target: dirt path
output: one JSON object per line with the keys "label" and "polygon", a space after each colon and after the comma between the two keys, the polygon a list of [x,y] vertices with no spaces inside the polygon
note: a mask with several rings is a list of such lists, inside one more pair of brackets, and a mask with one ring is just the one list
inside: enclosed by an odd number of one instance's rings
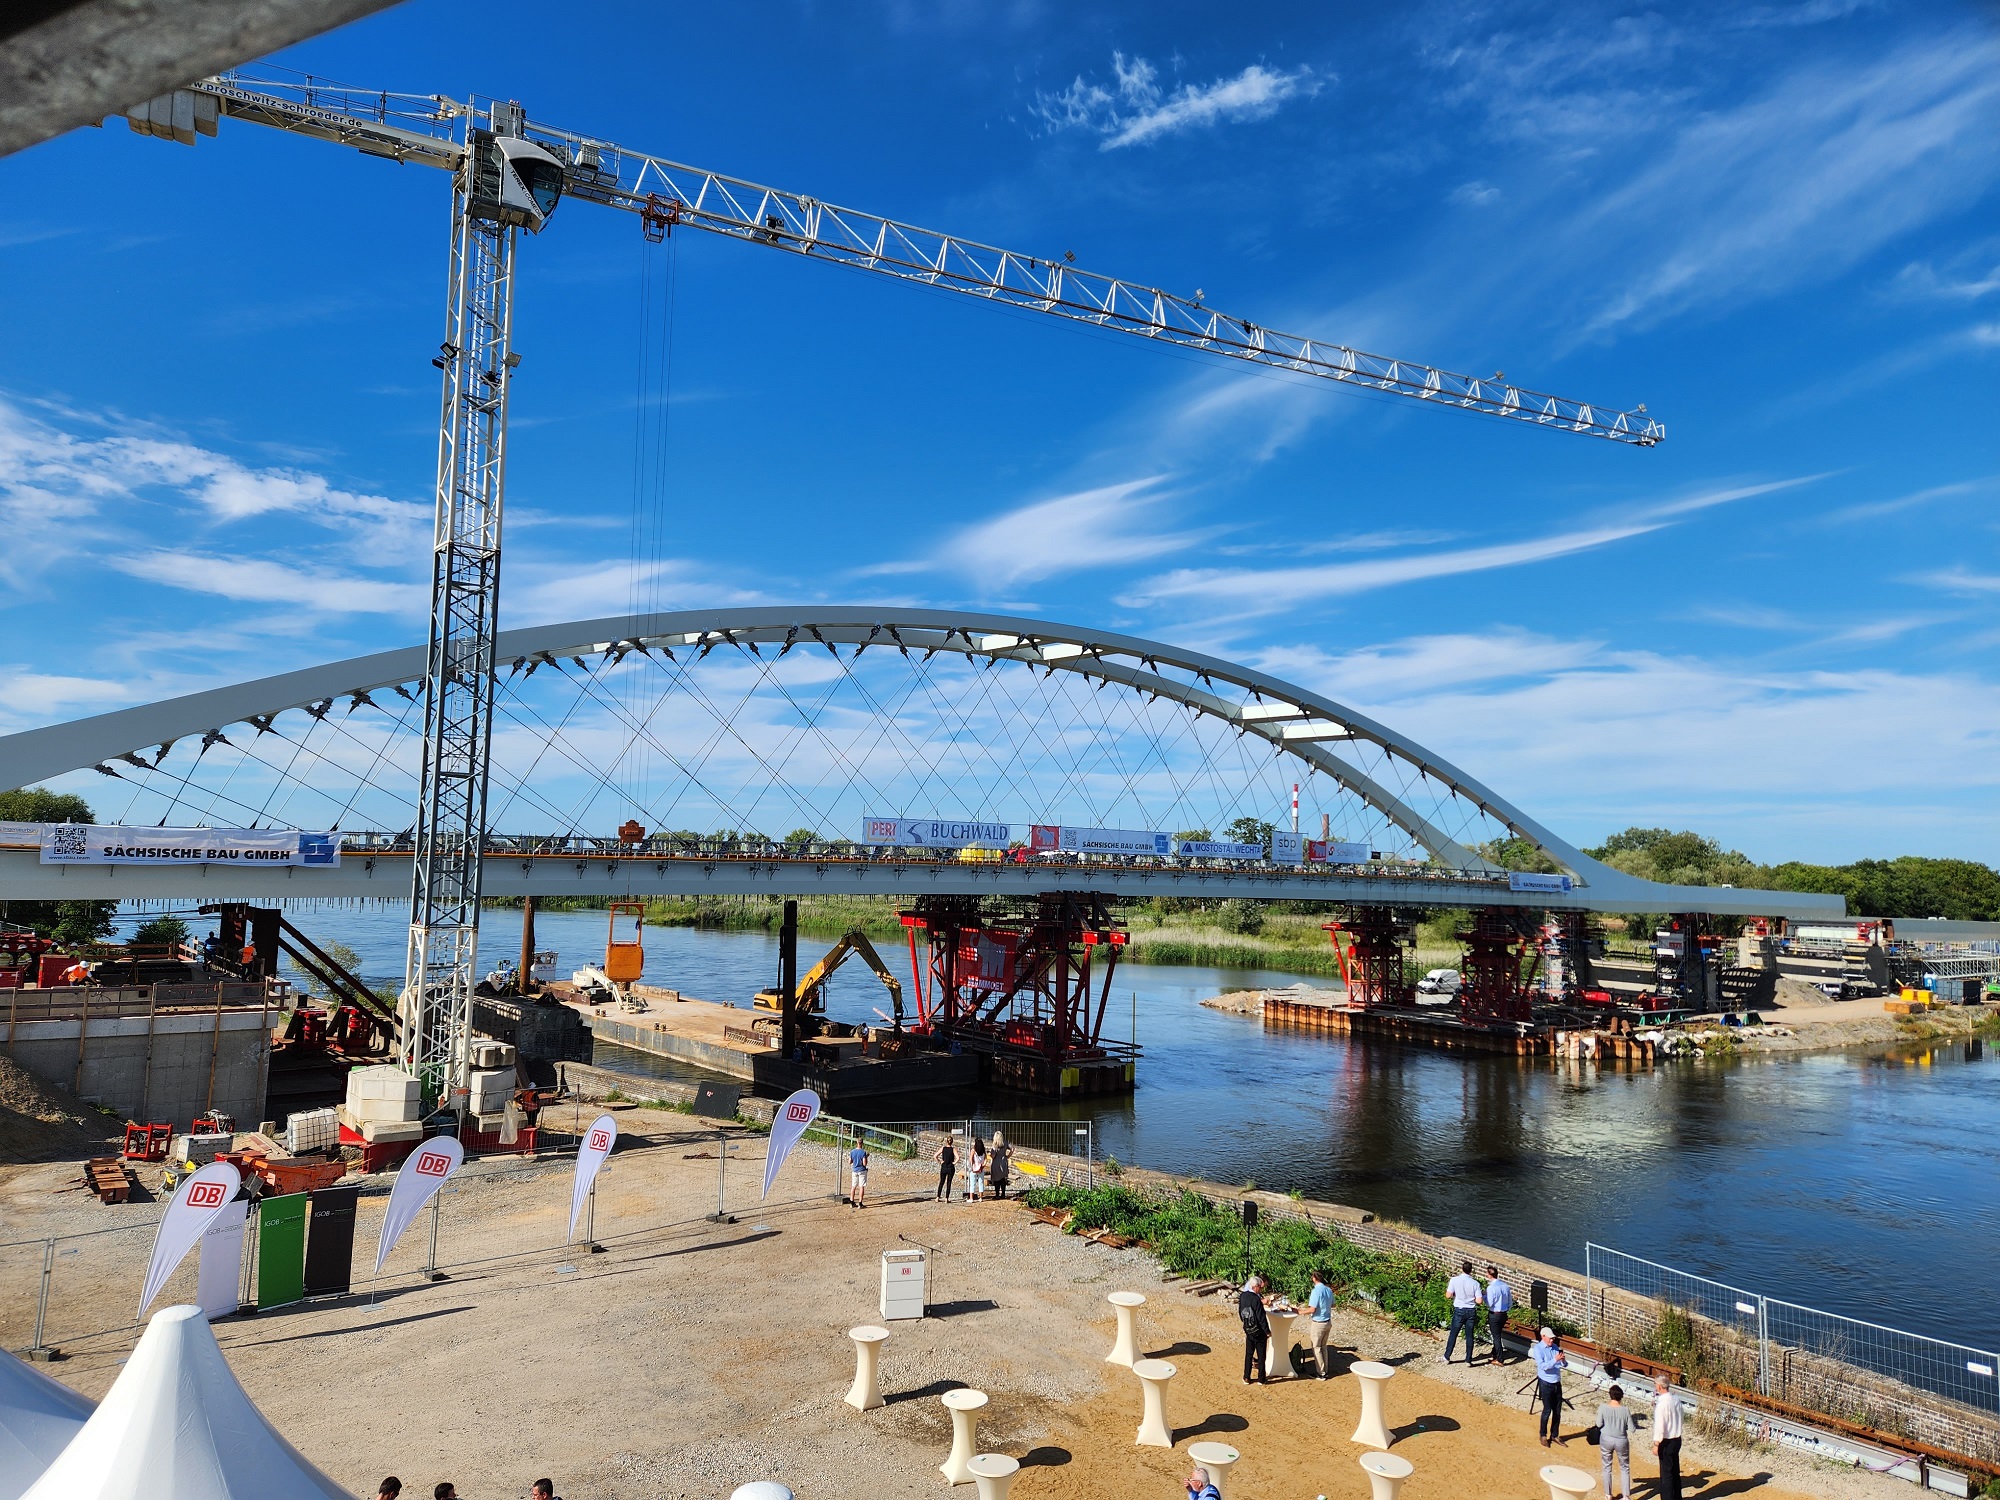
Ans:
{"label": "dirt path", "polygon": [[[560,1160],[496,1175],[483,1163],[446,1198],[439,1249],[450,1280],[417,1280],[425,1237],[415,1229],[393,1255],[374,1306],[362,1295],[219,1322],[215,1329],[235,1371],[287,1438],[359,1496],[392,1472],[415,1494],[448,1477],[472,1500],[520,1493],[545,1472],[571,1500],[717,1500],[746,1479],[778,1478],[807,1500],[937,1496],[950,1427],[938,1395],[962,1383],[990,1393],[982,1444],[1025,1461],[1015,1497],[1180,1496],[1188,1441],[1216,1437],[1242,1450],[1240,1500],[1366,1493],[1349,1441],[1359,1402],[1352,1378],[1243,1387],[1234,1313],[1165,1282],[1142,1252],[1104,1249],[1038,1225],[1012,1204],[935,1204],[930,1164],[876,1162],[869,1210],[834,1204],[832,1154],[802,1149],[766,1205],[755,1200],[764,1142],[753,1137],[730,1163],[732,1224],[705,1223],[716,1196],[715,1137],[681,1116],[620,1111],[634,1150],[614,1156],[598,1195],[600,1255],[562,1246],[571,1168]],[[1542,1451],[1515,1389],[1520,1370],[1438,1366],[1435,1339],[1343,1314],[1338,1342],[1400,1366],[1387,1398],[1398,1449],[1416,1465],[1409,1500],[1468,1495],[1540,1500]],[[109,1388],[139,1332],[129,1321],[159,1204],[106,1207],[48,1191],[64,1168],[0,1167],[8,1238],[131,1222],[58,1265],[51,1324],[67,1354],[54,1373],[93,1397]],[[1907,1500],[1901,1482],[1817,1468],[1791,1455],[1706,1449],[1694,1443],[1687,1464],[1695,1500],[1829,1495]],[[841,1402],[854,1368],[848,1327],[877,1320],[879,1254],[911,1241],[935,1248],[932,1318],[895,1324],[882,1361],[888,1406],[862,1415]],[[1143,1342],[1179,1366],[1168,1409],[1179,1440],[1173,1452],[1134,1447],[1140,1392],[1130,1372],[1102,1362],[1112,1334],[1107,1292],[1144,1291]],[[37,1254],[0,1258],[0,1343],[19,1349],[31,1333]],[[370,1261],[387,1185],[362,1198],[356,1262]],[[1594,1472],[1595,1451],[1575,1441],[1561,1458]],[[165,1300],[192,1293],[192,1261]]]}

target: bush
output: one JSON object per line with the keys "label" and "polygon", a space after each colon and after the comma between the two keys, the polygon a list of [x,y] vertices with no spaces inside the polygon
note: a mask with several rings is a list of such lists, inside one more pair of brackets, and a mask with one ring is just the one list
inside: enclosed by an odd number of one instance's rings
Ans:
{"label": "bush", "polygon": [[1261,902],[1240,898],[1231,898],[1222,902],[1217,912],[1218,925],[1224,930],[1242,936],[1255,936],[1264,929],[1265,916]]}
{"label": "bush", "polygon": [[189,938],[189,929],[184,920],[174,916],[156,916],[140,924],[131,935],[130,942],[136,945],[151,946],[184,944]]}

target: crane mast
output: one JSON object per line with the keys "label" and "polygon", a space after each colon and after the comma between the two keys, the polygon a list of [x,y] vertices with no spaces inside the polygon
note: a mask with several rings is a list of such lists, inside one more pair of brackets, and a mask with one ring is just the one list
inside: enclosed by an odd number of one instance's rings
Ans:
{"label": "crane mast", "polygon": [[126,111],[133,131],[190,144],[226,116],[332,142],[387,160],[438,167],[453,174],[446,334],[434,363],[442,374],[421,778],[399,1060],[440,1101],[456,1105],[468,1078],[494,693],[509,385],[519,361],[510,344],[518,232],[539,232],[563,195],[634,213],[650,239],[681,226],[1252,365],[1644,448],[1666,436],[1643,405],[1625,411],[1278,331],[1204,306],[1201,292],[1189,297],[1076,267],[1072,253],[1031,256],[681,164],[528,119],[514,102],[356,90],[323,82],[239,72],[199,81]]}

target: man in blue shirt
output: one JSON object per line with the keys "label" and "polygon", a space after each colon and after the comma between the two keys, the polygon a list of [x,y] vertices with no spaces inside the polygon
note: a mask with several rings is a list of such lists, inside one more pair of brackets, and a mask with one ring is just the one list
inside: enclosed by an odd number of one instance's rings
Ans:
{"label": "man in blue shirt", "polygon": [[1489,1265],[1487,1269],[1488,1280],[1485,1295],[1492,1361],[1497,1364],[1505,1362],[1502,1336],[1513,1301],[1512,1289],[1495,1266]]}
{"label": "man in blue shirt", "polygon": [[1545,1326],[1540,1332],[1540,1338],[1533,1348],[1541,1410],[1538,1420],[1538,1434],[1542,1446],[1547,1447],[1553,1441],[1560,1441],[1560,1418],[1563,1399],[1561,1378],[1566,1367],[1566,1359],[1557,1346],[1555,1332]]}
{"label": "man in blue shirt", "polygon": [[865,1208],[865,1203],[869,1154],[858,1142],[849,1153],[851,1181],[850,1188],[850,1204],[857,1208]]}
{"label": "man in blue shirt", "polygon": [[1310,1315],[1310,1337],[1311,1349],[1321,1381],[1330,1378],[1329,1363],[1329,1345],[1333,1296],[1326,1270],[1316,1268],[1311,1271],[1312,1284],[1307,1303]]}

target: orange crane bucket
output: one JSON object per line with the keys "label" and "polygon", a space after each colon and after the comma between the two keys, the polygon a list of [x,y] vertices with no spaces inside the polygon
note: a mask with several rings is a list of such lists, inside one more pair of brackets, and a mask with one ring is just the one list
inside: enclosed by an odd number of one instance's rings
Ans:
{"label": "orange crane bucket", "polygon": [[[603,966],[604,974],[615,984],[629,984],[641,979],[644,961],[644,951],[642,939],[644,905],[636,902],[613,902],[610,908],[609,928]],[[630,917],[629,937],[620,938],[620,917]]]}

